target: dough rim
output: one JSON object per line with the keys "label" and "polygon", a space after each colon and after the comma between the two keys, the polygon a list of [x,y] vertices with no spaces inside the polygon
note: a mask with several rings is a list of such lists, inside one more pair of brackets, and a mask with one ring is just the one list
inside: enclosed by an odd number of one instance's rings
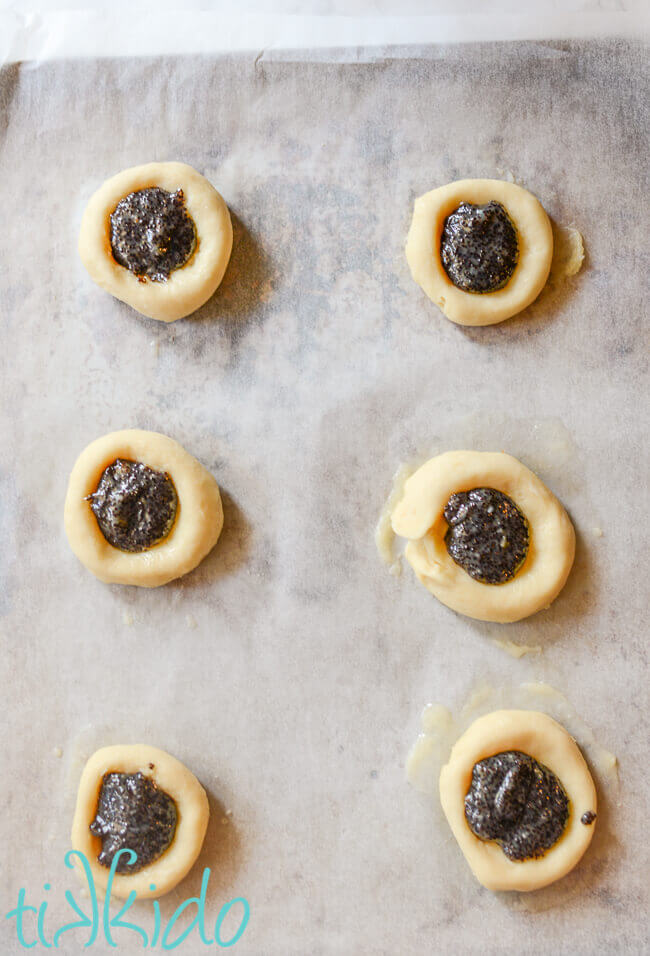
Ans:
{"label": "dough rim", "polygon": [[[175,162],[155,162],[129,168],[108,179],[91,197],[83,214],[78,245],[79,254],[86,269],[95,283],[145,316],[166,322],[175,321],[192,313],[211,297],[223,278],[231,254],[233,237],[231,218],[225,201],[208,180],[187,164]],[[166,282],[139,281],[137,277],[113,258],[110,240],[110,216],[121,199],[135,191],[155,186],[173,192],[179,188],[183,189],[186,207],[196,226],[197,238],[196,249],[186,265],[172,272]]]}
{"label": "dough rim", "polygon": [[[573,564],[575,553],[575,530],[563,506],[538,477],[514,457],[502,452],[450,451],[435,457],[424,464],[405,483],[404,495],[390,517],[395,534],[410,539],[404,553],[422,584],[439,600],[454,611],[479,620],[509,623],[525,618],[550,605],[563,588]],[[527,518],[530,530],[530,543],[526,561],[514,578],[501,585],[488,585],[472,579],[448,554],[444,539],[448,526],[442,514],[451,493],[470,490],[477,487],[492,487],[511,497]]]}
{"label": "dough rim", "polygon": [[[489,179],[466,179],[454,182],[430,191],[415,200],[413,216],[406,244],[406,257],[414,280],[450,321],[467,326],[481,326],[499,323],[520,312],[537,298],[548,278],[553,252],[553,235],[549,218],[541,204],[529,191],[513,183]],[[479,294],[463,291],[453,284],[444,269],[440,255],[440,241],[445,219],[464,201],[476,204],[483,204],[493,200],[499,202],[506,210],[516,228],[519,248],[519,259],[513,275],[505,287],[494,292]]]}
{"label": "dough rim", "polygon": [[[514,890],[526,892],[544,887],[566,875],[577,864],[590,844],[596,824],[583,825],[580,818],[586,811],[597,812],[596,790],[590,771],[576,742],[560,724],[544,713],[524,710],[501,710],[486,715],[476,720],[453,746],[448,763],[442,768],[439,785],[441,804],[452,831],[472,871],[481,884],[491,890]],[[540,858],[516,862],[509,860],[496,842],[480,840],[471,830],[464,815],[464,799],[470,785],[473,766],[480,760],[508,750],[520,750],[542,763],[558,777],[570,799],[570,815],[562,837]]]}
{"label": "dough rim", "polygon": [[[95,816],[103,775],[109,772],[135,773],[140,772],[151,779],[174,799],[177,809],[177,825],[173,841],[161,856],[138,872],[130,875],[115,873],[111,891],[113,897],[124,899],[135,890],[139,899],[159,897],[170,891],[186,876],[198,857],[206,834],[209,817],[209,806],[207,794],[197,779],[179,760],[158,748],[143,744],[108,746],[97,751],[90,757],[83,770],[79,785],[71,835],[72,849],[83,852],[88,861],[96,888],[105,896],[110,870],[98,863],[97,856],[101,849],[101,839],[90,832],[89,826]],[[75,869],[84,877],[81,861],[75,858]],[[155,884],[155,890],[150,889],[150,884]],[[148,767],[153,762],[154,770]]]}
{"label": "dough rim", "polygon": [[[216,544],[223,526],[223,509],[218,485],[213,476],[176,441],[159,433],[135,429],[129,429],[110,433],[90,443],[78,457],[70,475],[64,509],[64,525],[70,546],[77,557],[94,575],[104,582],[150,587],[158,587],[193,570]],[[169,535],[151,549],[137,553],[123,552],[111,545],[102,534],[86,496],[94,492],[105,468],[119,457],[139,461],[172,477],[178,496],[178,508],[176,520]]]}

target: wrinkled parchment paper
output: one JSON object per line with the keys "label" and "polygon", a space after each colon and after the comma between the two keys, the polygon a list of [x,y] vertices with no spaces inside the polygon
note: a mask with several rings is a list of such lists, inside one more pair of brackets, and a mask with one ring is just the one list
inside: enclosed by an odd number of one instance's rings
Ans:
{"label": "wrinkled parchment paper", "polygon": [[[5,710],[3,744],[2,913],[14,906],[20,886],[34,904],[48,897],[47,934],[72,918],[62,895],[77,882],[64,865],[76,785],[84,758],[104,743],[144,741],[163,747],[183,760],[207,786],[213,811],[206,844],[196,868],[161,905],[164,916],[199,889],[202,868],[211,866],[209,913],[236,895],[250,900],[251,922],[235,951],[254,954],[642,952],[648,944],[644,835],[647,827],[646,475],[645,318],[648,261],[644,259],[647,133],[643,47],[623,41],[436,47],[370,63],[314,63],[249,56],[59,62],[7,67],[0,73],[2,189],[0,296],[3,460],[0,464],[0,626]],[[593,848],[549,909],[534,914],[476,884],[433,806],[405,783],[404,763],[427,702],[457,708],[483,679],[494,683],[545,680],[564,693],[604,746],[618,755],[622,783],[619,805],[603,805]],[[483,624],[457,616],[427,594],[406,565],[400,577],[389,575],[372,540],[375,524],[401,462],[453,447],[504,449],[532,466],[567,506],[578,532],[577,563],[565,589],[551,609],[515,625]],[[226,528],[215,551],[188,578],[153,591],[100,584],[71,555],[62,529],[62,507],[69,470],[84,445],[105,432],[131,426],[163,431],[179,441],[214,473],[223,490]],[[457,177],[514,177],[537,195],[556,222],[577,227],[585,237],[587,261],[578,276],[551,285],[524,314],[494,328],[464,329],[447,322],[409,277],[403,251],[414,196]],[[231,263],[218,294],[194,316],[167,326],[140,316],[91,284],[76,255],[77,230],[86,200],[105,178],[130,165],[169,158],[189,162],[216,184],[231,208],[236,238]],[[515,660],[493,643],[495,638],[542,646],[542,654]],[[21,953],[12,922],[0,920],[3,953]],[[119,932],[119,952],[141,952],[140,940]],[[80,951],[88,933],[66,937],[67,952]],[[151,925],[151,904],[141,904],[138,922]],[[205,950],[194,936],[179,951]]]}

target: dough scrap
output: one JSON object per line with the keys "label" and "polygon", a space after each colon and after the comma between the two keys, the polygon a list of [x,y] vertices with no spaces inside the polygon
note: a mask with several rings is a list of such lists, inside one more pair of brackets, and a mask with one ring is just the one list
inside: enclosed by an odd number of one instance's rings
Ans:
{"label": "dough scrap", "polygon": [[[111,433],[92,442],[79,456],[70,475],[64,510],[64,524],[70,546],[78,558],[96,577],[105,582],[151,587],[160,586],[193,570],[216,544],[223,526],[223,509],[218,485],[213,476],[177,442],[159,433],[130,429]],[[171,476],[178,496],[178,508],[176,520],[168,536],[153,548],[137,553],[122,551],[112,546],[102,534],[86,496],[94,492],[105,468],[118,458],[138,461]]]}
{"label": "dough scrap", "polygon": [[[404,495],[392,514],[392,527],[397,535],[410,539],[405,550],[405,555],[422,584],[444,604],[457,612],[476,619],[504,623],[520,620],[550,605],[564,585],[573,563],[575,552],[575,532],[569,518],[561,504],[536,475],[515,458],[504,453],[465,451],[451,451],[430,459],[405,483]],[[503,584],[492,585],[473,580],[448,554],[444,538],[448,527],[443,515],[450,494],[478,487],[495,488],[511,498],[523,512],[529,523],[530,541],[526,560],[513,579]]]}
{"label": "dough scrap", "polygon": [[[101,287],[145,316],[167,322],[175,321],[195,311],[211,297],[221,282],[231,254],[233,234],[229,211],[223,199],[211,183],[190,166],[176,162],[147,164],[127,169],[107,180],[89,200],[82,219],[78,248],[83,263],[92,279]],[[158,187],[172,193],[179,189],[183,190],[186,209],[194,221],[197,233],[196,249],[187,263],[170,274],[165,282],[143,281],[115,260],[112,253],[110,234],[110,217],[119,202],[129,194],[149,187]]]}
{"label": "dough scrap", "polygon": [[[563,877],[577,864],[591,842],[596,823],[587,826],[581,822],[582,815],[587,812],[596,813],[597,805],[595,786],[588,767],[575,741],[562,726],[546,714],[534,711],[514,710],[500,710],[486,715],[476,720],[454,745],[447,763],[441,770],[439,784],[441,804],[453,833],[474,875],[487,889],[529,891],[543,887]],[[570,801],[569,819],[561,838],[540,858],[514,862],[508,859],[496,842],[480,840],[472,831],[465,818],[464,800],[470,786],[474,764],[486,758],[512,749],[529,755],[552,771],[560,781]]]}
{"label": "dough scrap", "polygon": [[[487,179],[465,179],[437,188],[416,199],[412,221],[406,244],[406,257],[414,280],[451,321],[461,325],[481,326],[499,323],[523,310],[538,296],[549,275],[553,253],[553,234],[549,218],[538,200],[527,190],[513,183]],[[504,287],[493,292],[479,294],[463,291],[451,282],[442,264],[440,253],[440,242],[445,219],[464,201],[478,206],[495,200],[505,208],[516,229],[519,249],[518,263],[511,278]]]}
{"label": "dough scrap", "polygon": [[[96,751],[85,765],[80,781],[72,827],[71,842],[73,849],[83,852],[88,861],[97,890],[105,895],[110,869],[99,864],[97,857],[101,849],[102,840],[91,833],[89,826],[94,818],[104,774],[111,772],[134,774],[140,772],[153,781],[174,800],[178,813],[175,835],[168,849],[158,858],[138,872],[129,874],[115,873],[111,891],[112,896],[124,899],[134,890],[139,898],[156,898],[170,891],[185,877],[197,859],[202,847],[209,819],[209,805],[206,793],[196,777],[178,760],[164,751],[151,746],[139,744],[109,746]],[[82,862],[75,860],[75,866],[83,877]]]}

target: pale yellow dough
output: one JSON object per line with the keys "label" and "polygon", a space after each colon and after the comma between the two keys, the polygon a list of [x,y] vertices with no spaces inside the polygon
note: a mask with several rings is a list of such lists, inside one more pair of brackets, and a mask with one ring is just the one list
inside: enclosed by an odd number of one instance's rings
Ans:
{"label": "pale yellow dough", "polygon": [[[405,550],[405,555],[422,584],[445,605],[462,614],[476,619],[506,623],[520,620],[550,605],[564,585],[573,563],[575,552],[575,533],[570,520],[561,504],[536,475],[515,458],[504,453],[465,451],[451,451],[429,460],[406,481],[402,498],[391,515],[392,528],[397,535],[410,539]],[[500,585],[484,584],[474,579],[448,555],[444,539],[448,528],[443,512],[450,495],[479,487],[495,488],[512,499],[528,520],[530,540],[527,560],[512,580]]]}
{"label": "pale yellow dough", "polygon": [[[64,524],[70,546],[81,562],[103,582],[158,587],[193,570],[215,545],[223,528],[223,512],[219,488],[213,476],[177,442],[159,433],[133,429],[111,433],[92,442],[81,454],[74,465],[69,481],[64,510]],[[124,552],[114,547],[104,538],[86,497],[95,491],[104,470],[118,458],[137,461],[171,476],[178,496],[178,508],[176,520],[169,535],[160,543],[148,550],[137,553]]]}
{"label": "pale yellow dough", "polygon": [[[88,861],[97,890],[105,896],[109,872],[109,868],[102,866],[97,858],[102,846],[102,840],[91,833],[89,827],[95,816],[103,777],[106,773],[115,772],[133,774],[140,772],[151,780],[175,801],[177,812],[177,824],[174,837],[168,849],[158,858],[138,872],[131,874],[115,873],[110,895],[125,899],[134,890],[139,898],[156,898],[172,890],[191,869],[201,851],[209,819],[209,807],[207,795],[198,780],[179,760],[158,748],[141,745],[116,745],[100,749],[91,756],[84,768],[79,785],[71,836],[72,849],[83,852]],[[78,859],[75,864],[82,875],[81,863]]]}
{"label": "pale yellow dough", "polygon": [[[439,782],[442,807],[455,837],[476,878],[489,890],[507,890],[530,891],[543,887],[563,877],[578,863],[592,840],[595,824],[586,825],[581,822],[582,815],[589,811],[595,814],[597,809],[596,790],[589,769],[576,743],[562,726],[544,713],[524,710],[504,710],[491,713],[476,720],[454,745],[448,762],[442,769]],[[484,841],[475,836],[467,823],[464,812],[464,799],[469,789],[474,765],[485,758],[510,750],[518,750],[530,756],[551,770],[560,781],[570,801],[567,826],[559,841],[548,850],[542,858],[511,862],[495,841]]]}
{"label": "pale yellow dough", "polygon": [[[514,183],[485,179],[468,179],[454,182],[431,191],[416,199],[412,221],[406,244],[406,257],[414,280],[451,321],[461,325],[480,326],[498,323],[525,309],[538,295],[548,279],[553,252],[553,236],[549,218],[538,200],[528,191]],[[440,257],[440,242],[445,220],[463,201],[479,205],[495,200],[505,208],[516,229],[519,249],[519,258],[512,277],[502,289],[482,294],[467,292],[456,287],[447,276]]]}
{"label": "pale yellow dough", "polygon": [[[98,285],[142,314],[166,322],[177,320],[195,311],[211,297],[221,282],[231,254],[233,233],[229,211],[223,199],[211,183],[190,166],[182,163],[168,162],[147,164],[127,169],[107,180],[90,199],[83,215],[78,246],[80,256],[90,276]],[[115,260],[112,254],[110,238],[110,217],[121,199],[133,192],[154,186],[172,192],[182,188],[187,210],[194,221],[197,234],[196,250],[184,266],[172,272],[164,282],[142,281]]]}

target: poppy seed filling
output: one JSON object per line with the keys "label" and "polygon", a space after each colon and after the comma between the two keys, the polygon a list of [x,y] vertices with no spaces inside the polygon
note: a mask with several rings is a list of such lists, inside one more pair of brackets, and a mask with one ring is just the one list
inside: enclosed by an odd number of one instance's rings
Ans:
{"label": "poppy seed filling", "polygon": [[150,187],[129,194],[119,202],[110,217],[110,233],[112,254],[115,260],[134,274],[142,281],[164,282],[168,279],[171,272],[184,266],[192,255],[196,246],[196,227],[186,208],[183,190],[179,189],[172,193],[157,187]]}
{"label": "poppy seed filling", "polygon": [[135,851],[137,858],[133,863],[127,862],[129,855],[125,854],[117,860],[116,873],[136,873],[160,857],[170,845],[174,837],[177,821],[177,808],[172,798],[153,781],[139,772],[132,774],[110,772],[103,775],[95,816],[89,827],[91,832],[102,840],[102,849],[98,856],[98,862],[109,869],[118,850],[127,849]]}
{"label": "poppy seed filling", "polygon": [[465,797],[465,817],[472,832],[481,840],[495,840],[510,860],[517,861],[540,857],[559,840],[567,824],[569,816],[569,800],[560,781],[549,769],[521,751],[508,751],[487,758],[474,765],[470,787]]}
{"label": "poppy seed filling", "polygon": [[112,546],[123,551],[137,553],[150,549],[168,536],[174,524],[178,509],[178,497],[171,477],[166,473],[155,470],[139,462],[117,458],[103,473],[95,492],[87,497],[102,534]]}
{"label": "poppy seed filling", "polygon": [[529,529],[527,520],[512,499],[496,489],[488,488],[476,488],[469,491],[452,494],[446,504],[443,515],[449,527],[444,539],[451,558],[475,580],[487,584],[502,584],[513,578],[525,561],[529,546]]}
{"label": "poppy seed filling", "polygon": [[505,286],[511,277],[517,264],[519,251],[516,230],[504,207],[495,200],[479,206],[464,201],[446,218],[442,232],[440,246],[441,261],[449,279],[458,288],[469,293],[487,293],[495,291]]}

